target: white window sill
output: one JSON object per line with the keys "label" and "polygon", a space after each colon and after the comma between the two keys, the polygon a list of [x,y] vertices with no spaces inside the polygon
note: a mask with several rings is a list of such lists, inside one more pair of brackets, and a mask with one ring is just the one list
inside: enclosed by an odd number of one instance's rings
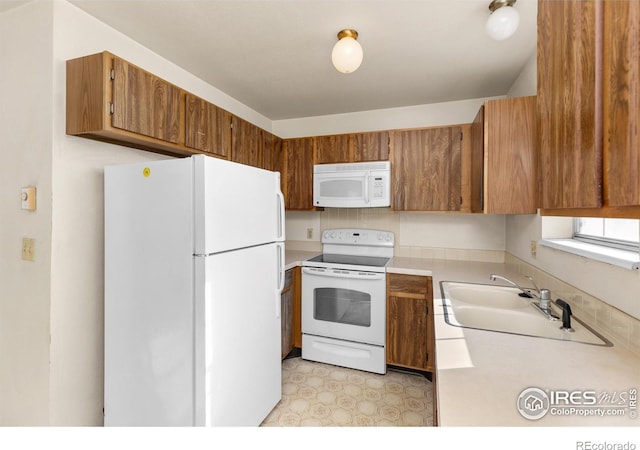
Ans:
{"label": "white window sill", "polygon": [[540,245],[556,249],[588,258],[628,269],[640,269],[640,256],[637,252],[633,252],[581,242],[573,239],[544,239],[539,241]]}

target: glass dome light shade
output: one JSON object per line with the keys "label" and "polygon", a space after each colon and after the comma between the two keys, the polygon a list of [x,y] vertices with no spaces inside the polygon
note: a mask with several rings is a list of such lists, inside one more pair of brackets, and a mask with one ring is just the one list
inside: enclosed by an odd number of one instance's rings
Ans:
{"label": "glass dome light shade", "polygon": [[363,51],[361,45],[353,37],[342,37],[334,46],[332,52],[332,61],[334,66],[339,72],[346,73],[354,72],[361,65],[363,58]]}
{"label": "glass dome light shade", "polygon": [[486,30],[490,37],[495,40],[505,40],[514,34],[518,27],[519,23],[519,14],[516,9],[510,6],[503,6],[493,12],[489,17],[486,23]]}

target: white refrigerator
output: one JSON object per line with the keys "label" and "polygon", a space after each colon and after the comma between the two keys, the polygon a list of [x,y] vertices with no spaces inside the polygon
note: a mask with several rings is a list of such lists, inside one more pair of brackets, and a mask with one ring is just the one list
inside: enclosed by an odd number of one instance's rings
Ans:
{"label": "white refrigerator", "polygon": [[107,426],[258,426],[281,398],[281,348],[280,295],[284,279],[284,204],[278,173],[201,155],[186,158],[105,167],[105,339],[104,422]]}

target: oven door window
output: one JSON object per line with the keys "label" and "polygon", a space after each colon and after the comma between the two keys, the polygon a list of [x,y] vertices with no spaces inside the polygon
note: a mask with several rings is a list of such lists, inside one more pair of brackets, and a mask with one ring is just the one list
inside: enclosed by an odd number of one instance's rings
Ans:
{"label": "oven door window", "polygon": [[313,311],[314,319],[331,322],[366,327],[371,327],[371,295],[361,292],[353,290],[341,288],[314,288]]}

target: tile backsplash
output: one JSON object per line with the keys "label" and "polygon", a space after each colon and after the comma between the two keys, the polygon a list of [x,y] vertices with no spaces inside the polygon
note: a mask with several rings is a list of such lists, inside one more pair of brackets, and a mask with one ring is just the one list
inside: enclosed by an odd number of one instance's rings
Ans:
{"label": "tile backsplash", "polygon": [[513,270],[522,275],[531,276],[539,287],[550,288],[553,299],[561,298],[569,303],[575,316],[599,332],[616,345],[623,347],[640,356],[640,320],[633,317],[611,306],[597,298],[529,264],[510,254],[506,253],[504,262]]}

